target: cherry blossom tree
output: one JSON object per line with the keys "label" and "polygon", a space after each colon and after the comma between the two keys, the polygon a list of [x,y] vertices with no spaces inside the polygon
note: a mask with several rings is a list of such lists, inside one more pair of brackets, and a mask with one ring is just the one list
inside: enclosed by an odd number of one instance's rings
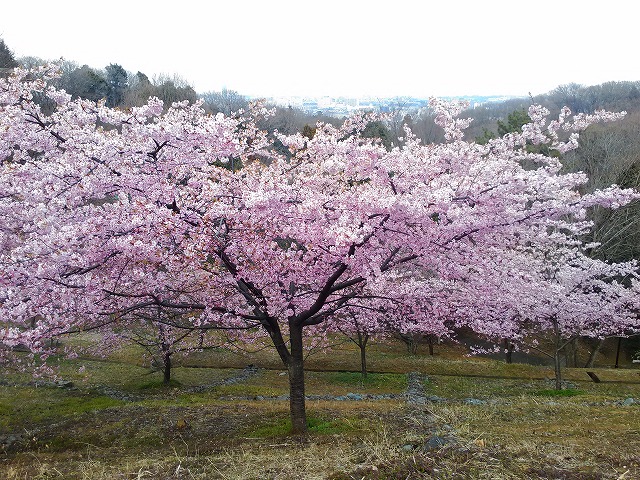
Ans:
{"label": "cherry blossom tree", "polygon": [[[75,100],[48,85],[51,66],[30,71],[20,70],[0,85],[0,220],[4,293],[0,315],[5,321],[2,343],[9,347],[20,340],[36,350],[46,337],[70,331],[105,327],[139,310],[154,307],[190,314],[160,316],[158,321],[178,329],[175,317],[195,328],[223,328],[250,335],[259,330],[269,336],[289,374],[291,415],[294,433],[306,433],[303,343],[307,335],[345,311],[365,306],[371,311],[400,310],[422,319],[439,309],[423,307],[439,304],[425,277],[451,281],[487,255],[535,242],[550,248],[587,231],[586,209],[592,205],[616,206],[635,198],[635,193],[614,187],[585,196],[576,189],[587,180],[583,174],[562,174],[560,160],[527,150],[527,143],[542,143],[563,152],[577,145],[577,132],[593,122],[619,118],[606,112],[571,118],[565,109],[558,120],[547,122],[548,111],[535,105],[528,111],[532,121],[520,131],[481,145],[462,140],[468,120],[456,118],[465,105],[432,101],[437,123],[445,130],[446,144],[422,145],[407,129],[402,146],[388,151],[378,142],[360,135],[371,119],[363,116],[350,118],[339,127],[319,123],[313,136],[275,134],[289,154],[278,154],[254,122],[260,108],[232,118],[206,115],[199,104],[176,103],[167,109],[157,98],[131,111],[113,110],[98,102]],[[48,115],[33,101],[33,91],[52,99],[58,107]]]}
{"label": "cherry blossom tree", "polygon": [[[360,367],[361,375],[363,380],[368,377],[368,373],[366,351],[367,346],[371,338],[384,332],[384,329],[378,330],[375,325],[365,319],[361,319],[355,312],[349,312],[338,316],[334,321],[339,324],[336,326],[337,330],[344,334],[347,338],[359,348],[360,358]],[[376,318],[381,318],[381,315],[376,315]]]}
{"label": "cherry blossom tree", "polygon": [[101,339],[99,345],[92,345],[87,349],[88,353],[99,356],[106,356],[119,348],[124,344],[133,344],[143,348],[144,356],[153,370],[161,371],[163,376],[163,383],[166,387],[171,384],[173,367],[175,358],[185,358],[190,354],[222,346],[225,342],[213,332],[192,326],[189,320],[180,317],[195,314],[169,310],[156,305],[145,309],[141,308],[130,312],[127,316],[98,329]]}
{"label": "cherry blossom tree", "polygon": [[[449,321],[452,317],[445,310],[449,305],[444,287],[433,278],[429,283],[415,275],[404,278],[381,278],[370,281],[366,288],[368,295],[355,296],[349,303],[349,307],[344,309],[328,323],[327,329],[334,332],[338,331],[359,347],[362,378],[367,378],[366,349],[370,339],[374,337],[382,338],[400,335],[406,338],[433,336],[440,338],[448,337],[451,333]],[[385,292],[385,301],[376,306],[372,301],[374,291]]]}
{"label": "cherry blossom tree", "polygon": [[629,335],[637,332],[640,326],[635,305],[637,294],[637,264],[633,262],[611,264],[586,256],[577,243],[567,241],[551,248],[534,244],[520,249],[494,254],[486,269],[479,274],[475,271],[459,284],[452,302],[457,304],[456,313],[460,325],[468,326],[477,333],[497,341],[506,340],[515,348],[538,351],[553,360],[555,375],[555,389],[562,389],[562,353],[566,347],[580,337],[603,338],[614,335]]}

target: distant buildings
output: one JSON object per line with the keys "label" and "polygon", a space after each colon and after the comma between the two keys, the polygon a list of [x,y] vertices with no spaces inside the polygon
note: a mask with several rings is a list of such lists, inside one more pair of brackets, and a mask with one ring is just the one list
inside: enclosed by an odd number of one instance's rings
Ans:
{"label": "distant buildings", "polygon": [[[399,110],[414,111],[428,107],[429,98],[402,97],[388,98],[367,97],[355,98],[322,96],[318,97],[306,97],[292,96],[290,97],[280,97],[266,98],[267,102],[279,106],[297,108],[308,114],[322,114],[337,117],[345,117],[357,111],[365,111],[388,112]],[[513,97],[503,96],[465,96],[463,97],[442,97],[449,100],[460,99],[469,101],[471,109],[486,103],[503,101]]]}

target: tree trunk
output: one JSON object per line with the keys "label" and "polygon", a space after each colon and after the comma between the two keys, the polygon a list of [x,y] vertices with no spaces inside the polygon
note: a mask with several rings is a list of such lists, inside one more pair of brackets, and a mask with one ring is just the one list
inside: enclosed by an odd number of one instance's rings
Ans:
{"label": "tree trunk", "polygon": [[509,339],[505,338],[503,344],[504,342],[504,346],[505,360],[507,364],[511,364],[512,362],[512,354],[514,350],[514,345]]}
{"label": "tree trunk", "polygon": [[555,390],[562,390],[562,382],[561,359],[561,351],[557,348],[554,353],[554,358],[555,380]]}
{"label": "tree trunk", "polygon": [[561,355],[563,352],[566,345],[563,341],[560,331],[559,324],[555,316],[551,318],[553,326],[554,332],[554,341],[555,345],[554,352],[555,385],[555,390],[562,390],[562,386]]}
{"label": "tree trunk", "polygon": [[415,334],[399,334],[399,338],[406,344],[407,350],[410,355],[416,355],[418,348],[418,343]]}
{"label": "tree trunk", "polygon": [[562,390],[562,378],[561,363],[560,352],[556,351],[554,355],[555,380],[555,389],[558,390]]}
{"label": "tree trunk", "polygon": [[564,352],[566,360],[566,366],[571,368],[575,368],[578,364],[577,355],[577,338],[574,338],[564,346]]}
{"label": "tree trunk", "polygon": [[171,357],[170,353],[166,352],[163,356],[163,383],[164,385],[168,385],[170,384],[171,376]]}
{"label": "tree trunk", "polygon": [[[167,334],[163,325],[159,323],[158,330],[160,342],[160,353],[162,358],[163,380],[163,385],[169,385],[171,377],[171,345],[167,338]],[[158,308],[158,318],[160,318],[161,312],[161,308]]]}
{"label": "tree trunk", "polygon": [[302,327],[290,325],[290,337],[291,353],[288,360],[288,369],[290,393],[290,412],[293,434],[304,435],[307,433],[307,425],[305,399],[304,366],[303,344]]}
{"label": "tree trunk", "polygon": [[571,346],[569,343],[564,346],[563,350],[563,354],[565,361],[565,365],[568,367],[572,366],[570,360],[571,356]]}
{"label": "tree trunk", "polygon": [[362,344],[360,347],[361,372],[362,378],[366,380],[368,374],[367,370],[366,355],[366,344]]}
{"label": "tree trunk", "polygon": [[360,350],[361,370],[362,379],[366,379],[368,373],[367,369],[366,352],[366,348],[369,338],[369,333],[364,333],[358,330],[357,335],[357,344]]}
{"label": "tree trunk", "polygon": [[615,363],[614,368],[619,368],[619,363],[620,353],[621,349],[622,337],[618,337],[618,341],[617,346]]}
{"label": "tree trunk", "polygon": [[593,366],[595,362],[596,357],[600,351],[604,343],[605,339],[606,338],[601,338],[603,339],[599,339],[597,346],[592,350],[588,359],[585,365],[585,368],[593,368]]}
{"label": "tree trunk", "polygon": [[429,354],[430,356],[434,356],[434,346],[433,335],[428,335],[428,348]]}

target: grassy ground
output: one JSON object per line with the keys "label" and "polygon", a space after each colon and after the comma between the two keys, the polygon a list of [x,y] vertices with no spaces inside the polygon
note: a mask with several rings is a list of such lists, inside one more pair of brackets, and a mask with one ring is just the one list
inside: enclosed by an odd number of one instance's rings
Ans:
{"label": "grassy ground", "polygon": [[[287,393],[287,378],[272,351],[241,355],[220,350],[187,359],[174,372],[174,385],[162,388],[160,374],[143,367],[136,349],[125,349],[105,361],[85,358],[60,362],[59,378],[74,382],[71,389],[48,384],[36,386],[24,375],[6,373],[0,377],[0,439],[5,449],[0,455],[0,478],[12,479],[318,479],[343,480],[440,478],[445,479],[640,479],[640,369],[594,369],[604,383],[591,383],[584,369],[567,369],[566,376],[572,385],[571,395],[556,395],[550,388],[551,368],[525,365],[507,365],[499,361],[465,358],[459,348],[438,347],[436,357],[406,355],[400,346],[391,343],[370,348],[370,367],[374,372],[364,382],[357,373],[358,352],[344,344],[328,354],[317,354],[308,359],[307,391],[308,395],[395,394],[399,396],[377,400],[343,401],[328,398],[308,401],[310,435],[306,440],[288,436],[288,402],[276,398]],[[401,395],[406,390],[409,370],[425,373],[424,394],[437,400],[423,405],[408,405]],[[256,374],[236,383],[224,383],[242,372],[247,363],[261,367]],[[194,392],[191,387],[210,385],[206,391]]]}

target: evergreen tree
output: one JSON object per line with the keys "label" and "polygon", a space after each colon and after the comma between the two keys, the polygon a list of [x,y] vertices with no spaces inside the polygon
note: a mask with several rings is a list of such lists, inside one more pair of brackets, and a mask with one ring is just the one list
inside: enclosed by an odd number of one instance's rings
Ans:
{"label": "evergreen tree", "polygon": [[13,54],[9,48],[8,48],[3,39],[0,38],[0,77],[7,77],[11,70],[19,66],[18,62],[15,59]]}
{"label": "evergreen tree", "polygon": [[123,102],[126,90],[128,87],[128,76],[123,67],[117,64],[110,64],[105,69],[106,73],[107,95],[107,106],[114,107],[121,105]]}

